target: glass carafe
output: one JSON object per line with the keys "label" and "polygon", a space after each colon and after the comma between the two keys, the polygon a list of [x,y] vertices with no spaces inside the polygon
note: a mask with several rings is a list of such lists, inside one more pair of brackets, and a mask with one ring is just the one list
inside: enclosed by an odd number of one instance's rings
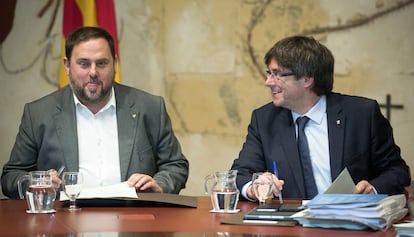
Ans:
{"label": "glass carafe", "polygon": [[21,199],[26,199],[29,208],[27,212],[32,213],[52,213],[56,211],[53,208],[56,197],[56,192],[53,186],[52,175],[50,171],[33,171],[21,177],[18,181],[18,188],[19,194]]}
{"label": "glass carafe", "polygon": [[215,172],[205,177],[205,192],[211,195],[211,199],[213,210],[214,211],[224,212],[235,211],[237,207],[237,205],[239,198],[239,192],[237,188],[236,183],[237,170],[232,170],[228,171],[220,172]]}

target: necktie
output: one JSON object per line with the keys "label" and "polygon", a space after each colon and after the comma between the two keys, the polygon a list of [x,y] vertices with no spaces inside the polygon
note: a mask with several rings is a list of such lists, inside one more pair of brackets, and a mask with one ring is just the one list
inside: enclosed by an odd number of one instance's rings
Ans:
{"label": "necktie", "polygon": [[306,124],[309,120],[309,118],[305,116],[297,118],[296,122],[298,127],[298,135],[297,139],[299,154],[301,159],[302,169],[304,177],[304,181],[306,190],[307,198],[311,199],[318,194],[318,193],[313,173],[308,144],[306,136],[304,129]]}

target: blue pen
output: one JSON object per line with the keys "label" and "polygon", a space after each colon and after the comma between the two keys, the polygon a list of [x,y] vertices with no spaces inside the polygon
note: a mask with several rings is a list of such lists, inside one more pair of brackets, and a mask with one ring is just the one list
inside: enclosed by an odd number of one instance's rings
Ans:
{"label": "blue pen", "polygon": [[[274,175],[278,177],[278,172],[277,165],[275,160],[273,160],[273,171]],[[280,205],[281,204],[283,204],[283,200],[281,191],[280,191],[278,196],[279,198]]]}

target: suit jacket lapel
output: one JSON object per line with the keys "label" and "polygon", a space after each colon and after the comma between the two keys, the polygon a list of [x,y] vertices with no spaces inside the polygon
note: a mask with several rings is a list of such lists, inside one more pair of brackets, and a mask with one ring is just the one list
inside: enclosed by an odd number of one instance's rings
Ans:
{"label": "suit jacket lapel", "polygon": [[135,106],[135,102],[128,100],[126,91],[124,91],[123,87],[118,85],[119,84],[114,84],[117,108],[116,107],[117,113],[118,135],[121,176],[122,181],[127,179],[128,166],[129,167],[133,146],[135,142],[136,133],[136,129],[138,122],[139,114],[136,110]]}
{"label": "suit jacket lapel", "polygon": [[344,132],[346,120],[345,114],[342,113],[342,109],[337,100],[336,94],[332,94],[327,97],[327,120],[328,126],[329,148],[330,157],[331,175],[333,181],[339,175],[342,170],[343,166],[343,158],[344,136]]}
{"label": "suit jacket lapel", "polygon": [[54,116],[55,124],[56,125],[57,137],[61,145],[63,153],[63,160],[66,167],[65,171],[72,170],[78,170],[78,150],[76,118],[75,109],[72,90],[67,86],[61,89],[63,94],[62,99],[56,106],[56,110],[52,116]]}

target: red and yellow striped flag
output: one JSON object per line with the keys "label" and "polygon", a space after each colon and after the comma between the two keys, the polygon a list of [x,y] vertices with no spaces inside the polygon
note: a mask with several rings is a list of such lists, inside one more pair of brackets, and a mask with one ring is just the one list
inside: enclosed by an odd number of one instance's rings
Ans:
{"label": "red and yellow striped flag", "polygon": [[115,52],[118,59],[116,67],[116,72],[115,81],[120,82],[120,74],[119,57],[118,42],[115,13],[115,9],[113,0],[64,0],[64,6],[63,13],[62,42],[61,53],[62,57],[59,70],[59,88],[61,88],[69,83],[69,79],[66,73],[63,62],[63,58],[65,55],[65,44],[67,36],[74,30],[82,26],[98,26],[108,31],[114,39],[115,47]]}

